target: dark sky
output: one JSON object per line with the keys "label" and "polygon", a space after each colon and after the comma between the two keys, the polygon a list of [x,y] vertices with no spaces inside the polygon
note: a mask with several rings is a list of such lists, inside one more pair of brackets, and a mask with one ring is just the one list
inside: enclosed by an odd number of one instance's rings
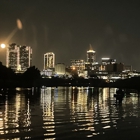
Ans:
{"label": "dark sky", "polygon": [[[33,49],[33,65],[34,65],[41,70],[43,69],[43,54],[49,51],[55,52],[56,56],[56,63],[64,63],[69,66],[71,59],[86,59],[86,52],[89,48],[90,43],[97,54],[97,61],[101,62],[101,57],[109,57],[117,59],[118,64],[121,62],[127,65],[132,65],[134,69],[140,71],[140,15],[140,5],[137,1],[109,0],[111,1],[105,0],[0,0],[0,43],[2,43],[9,38],[8,43],[12,43],[14,42],[21,45],[30,45]],[[17,28],[16,19],[20,19],[23,27],[22,30],[14,30]],[[5,62],[3,50],[0,50],[0,61]]]}

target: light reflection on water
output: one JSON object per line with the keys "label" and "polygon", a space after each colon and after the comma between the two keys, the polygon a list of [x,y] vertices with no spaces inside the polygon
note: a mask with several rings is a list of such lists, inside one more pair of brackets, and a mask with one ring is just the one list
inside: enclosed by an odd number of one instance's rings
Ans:
{"label": "light reflection on water", "polygon": [[96,138],[101,135],[110,134],[113,138],[113,133],[120,130],[134,129],[135,130],[140,127],[140,115],[139,110],[140,108],[139,97],[134,95],[129,96],[124,98],[122,105],[115,105],[115,100],[114,95],[115,89],[103,88],[93,88],[89,89],[85,88],[69,88],[63,87],[53,88],[49,87],[35,92],[24,90],[10,91],[4,95],[0,97],[0,139],[6,140],[7,139],[35,139],[60,139],[83,138],[81,139]]}

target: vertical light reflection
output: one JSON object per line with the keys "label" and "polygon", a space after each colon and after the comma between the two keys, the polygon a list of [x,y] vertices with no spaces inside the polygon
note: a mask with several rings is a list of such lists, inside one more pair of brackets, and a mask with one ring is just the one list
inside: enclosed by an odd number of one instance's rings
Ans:
{"label": "vertical light reflection", "polygon": [[[3,121],[2,119],[3,127],[2,125],[0,133],[3,134],[13,133],[17,134],[15,133],[20,133],[22,131],[29,131],[26,127],[30,125],[30,113],[26,110],[28,110],[26,107],[25,95],[21,93],[15,93],[17,94],[11,93],[9,94],[12,94],[8,96],[10,96],[9,99],[7,95],[7,98],[5,100],[5,108],[3,110],[4,114],[3,112]],[[18,139],[17,137],[16,139]]]}
{"label": "vertical light reflection", "polygon": [[7,127],[5,124],[6,117],[4,116],[7,116],[7,102],[9,101],[5,100],[5,104],[4,102],[5,106],[4,105],[2,110],[4,110],[4,112],[0,112],[0,134],[5,134],[6,133],[5,130]]}
{"label": "vertical light reflection", "polygon": [[87,94],[85,93],[80,92],[78,93],[77,102],[77,107],[76,107],[78,112],[86,112],[87,110]]}
{"label": "vertical light reflection", "polygon": [[[27,105],[27,122],[26,120],[27,124],[27,127],[31,125],[31,119],[30,115],[31,117],[30,108],[30,102],[28,98]],[[30,129],[29,128],[29,130],[30,130]]]}
{"label": "vertical light reflection", "polygon": [[42,113],[43,119],[43,123],[44,121],[43,127],[46,131],[46,133],[44,133],[44,137],[45,136],[55,135],[55,131],[54,130],[55,126],[53,125],[55,125],[54,118],[54,96],[51,92],[52,88],[51,90],[51,87],[48,87],[44,89],[41,89],[41,98],[40,103],[42,108],[43,114]]}
{"label": "vertical light reflection", "polygon": [[[108,88],[102,88],[100,89],[99,90],[99,94],[98,98],[99,97],[97,101],[97,105],[95,109],[95,121],[94,126],[97,133],[96,134],[104,133],[104,131],[102,131],[98,133],[98,130],[101,129],[107,129],[111,127],[110,124],[111,121],[110,118],[111,120],[110,116],[111,112],[110,105],[111,104],[110,101],[110,89]],[[94,132],[93,135],[95,134]]]}
{"label": "vertical light reflection", "polygon": [[31,124],[31,120],[30,115],[31,117],[29,102],[29,100],[26,101],[26,96],[25,98],[26,91],[24,94],[24,91],[20,91],[22,92],[16,94],[16,103],[15,105],[17,112],[16,111],[17,116],[17,120],[19,128],[19,132],[21,130],[20,127],[23,127],[23,130],[21,131],[30,131],[30,129],[28,128]]}
{"label": "vertical light reflection", "polygon": [[71,95],[72,95],[71,100],[72,98],[71,104],[72,102],[71,109],[71,122],[75,122],[77,124],[77,128],[72,130],[73,131],[94,131],[93,122],[94,122],[93,117],[93,99],[92,101],[91,97],[89,93],[89,90],[84,90],[83,86],[82,88],[78,88],[78,91],[74,90]]}
{"label": "vertical light reflection", "polygon": [[[5,133],[19,133],[18,126],[19,128],[19,119],[18,117],[20,116],[18,116],[20,108],[20,95],[16,94],[15,100],[13,97],[13,100],[10,101],[6,104],[7,108],[6,110],[5,108],[5,124],[6,128],[10,128],[10,129],[6,129]],[[12,129],[13,128],[18,128],[16,129]]]}
{"label": "vertical light reflection", "polygon": [[[21,107],[20,109],[21,105],[21,95],[20,94],[16,94],[15,108],[16,115],[15,116],[15,122],[18,122],[19,116],[18,117]],[[18,127],[18,123],[17,126],[15,127]]]}

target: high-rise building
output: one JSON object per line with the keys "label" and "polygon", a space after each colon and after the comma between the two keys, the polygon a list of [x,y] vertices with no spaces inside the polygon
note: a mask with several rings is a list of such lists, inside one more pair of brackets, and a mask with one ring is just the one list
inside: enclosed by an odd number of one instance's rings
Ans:
{"label": "high-rise building", "polygon": [[54,69],[55,63],[55,54],[53,52],[49,52],[45,54],[44,55],[44,70],[50,69]]}
{"label": "high-rise building", "polygon": [[95,62],[96,62],[96,53],[92,48],[91,44],[90,43],[90,48],[87,52],[87,62],[91,64]]}
{"label": "high-rise building", "polygon": [[29,46],[21,46],[14,43],[10,44],[8,47],[7,45],[6,60],[6,66],[11,68],[12,69],[16,72],[25,72],[27,69],[28,68],[31,66],[32,60],[32,48]]}
{"label": "high-rise building", "polygon": [[90,47],[88,51],[87,52],[87,61],[85,63],[85,69],[87,72],[89,74],[91,70],[95,70],[95,64],[97,63],[96,60],[96,53],[92,48],[91,43],[90,46],[88,47]]}
{"label": "high-rise building", "polygon": [[75,59],[71,60],[71,67],[70,65],[71,69],[75,69],[79,72],[84,71],[85,67],[85,61],[81,59]]}
{"label": "high-rise building", "polygon": [[101,63],[100,70],[103,71],[107,71],[107,65],[114,64],[116,63],[116,59],[106,58],[101,58]]}
{"label": "high-rise building", "polygon": [[32,64],[32,48],[29,46],[22,46],[19,48],[20,54],[19,58],[20,62],[20,66],[19,64],[20,67],[18,68],[22,70],[20,71],[26,71],[28,67],[29,68]]}
{"label": "high-rise building", "polygon": [[101,62],[103,66],[104,65],[111,64],[115,64],[116,63],[116,59],[106,58],[102,58],[101,60],[103,61]]}

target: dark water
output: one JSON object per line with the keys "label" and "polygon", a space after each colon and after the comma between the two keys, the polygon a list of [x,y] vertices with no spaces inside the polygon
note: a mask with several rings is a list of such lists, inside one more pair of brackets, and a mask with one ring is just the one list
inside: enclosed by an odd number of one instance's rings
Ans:
{"label": "dark water", "polygon": [[52,88],[41,89],[37,92],[33,91],[17,89],[16,91],[9,91],[3,95],[1,93],[0,100],[0,139],[5,140],[36,139],[40,140],[69,139],[69,140],[74,139],[111,139],[116,139],[120,138],[127,139],[132,139],[136,136],[140,136],[140,105],[139,98],[136,93],[125,97],[121,105],[115,105],[115,100],[114,95],[115,89],[103,88],[93,88],[88,90],[87,88],[81,88],[77,89],[62,87]]}

